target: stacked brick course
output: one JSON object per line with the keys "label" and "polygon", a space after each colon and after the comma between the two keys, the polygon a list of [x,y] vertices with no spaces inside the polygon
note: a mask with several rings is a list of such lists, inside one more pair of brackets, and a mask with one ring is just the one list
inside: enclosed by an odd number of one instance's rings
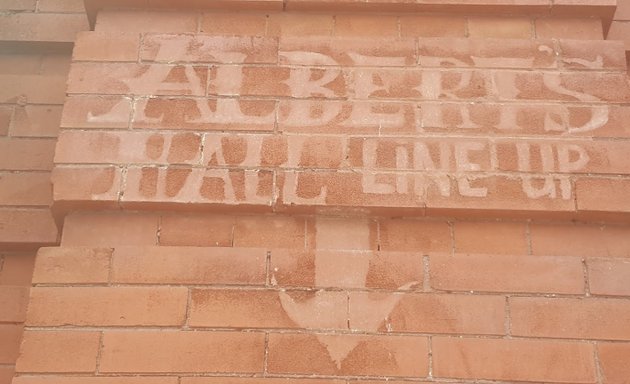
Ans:
{"label": "stacked brick course", "polygon": [[[33,253],[0,253],[0,307],[0,342],[0,384],[326,384],[527,382],[629,384],[630,332],[630,199],[630,132],[628,126],[630,94],[624,42],[603,39],[616,25],[614,0],[433,1],[281,0],[86,1],[87,18],[76,1],[12,1],[1,17],[13,26],[0,33],[7,47],[28,47],[25,54],[0,57],[8,88],[0,91],[6,116],[0,170],[0,241],[9,249],[56,244]],[[16,219],[22,212],[42,214],[47,220]],[[57,34],[59,20],[80,17]],[[27,18],[50,22],[27,28]],[[58,53],[74,42],[70,69],[68,53]]]}
{"label": "stacked brick course", "polygon": [[0,306],[1,310],[0,315],[0,383],[10,383],[14,373],[14,366],[18,356],[26,314],[35,257],[33,252],[18,253],[14,252],[2,252],[0,256]]}
{"label": "stacked brick course", "polygon": [[[623,105],[629,97],[623,45],[617,42],[537,39],[539,20],[526,20],[527,39],[403,38],[401,17],[391,16],[390,40],[380,33],[376,41],[344,36],[368,35],[374,16],[330,16],[332,38],[303,37],[223,36],[193,32],[221,14],[169,14],[165,33],[138,34],[139,21],[124,33],[105,32],[124,23],[128,13],[104,13],[96,32],[80,35],[70,76],[63,131],[56,152],[57,201],[69,203],[95,200],[135,208],[151,203],[250,206],[271,211],[308,207],[416,208],[420,210],[471,209],[483,198],[483,209],[580,213],[627,211],[623,197],[629,182],[619,175],[627,174],[627,132],[623,124],[629,110]],[[602,189],[616,192],[609,202],[596,198]],[[89,174],[82,189],[73,188],[80,174]],[[273,34],[272,17],[266,17],[265,35]],[[472,32],[482,24],[467,18],[467,29]],[[108,51],[97,49],[112,41],[121,42]]]}

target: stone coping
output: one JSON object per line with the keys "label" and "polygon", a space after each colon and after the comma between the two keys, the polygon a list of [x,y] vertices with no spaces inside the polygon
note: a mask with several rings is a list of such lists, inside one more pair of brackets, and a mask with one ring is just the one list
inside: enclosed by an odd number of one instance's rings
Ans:
{"label": "stone coping", "polygon": [[612,18],[617,5],[617,0],[85,0],[85,5],[90,23],[94,27],[97,12],[104,9],[114,9],[215,10],[279,11],[330,12],[362,11],[369,12],[399,12],[444,13],[501,14],[516,14],[521,15],[599,17],[603,19],[607,26]]}

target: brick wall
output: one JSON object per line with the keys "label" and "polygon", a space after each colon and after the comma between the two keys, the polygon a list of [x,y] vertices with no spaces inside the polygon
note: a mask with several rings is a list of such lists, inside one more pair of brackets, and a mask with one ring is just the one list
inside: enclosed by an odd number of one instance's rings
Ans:
{"label": "brick wall", "polygon": [[465,221],[277,216],[243,216],[199,214],[85,213],[68,216],[61,247],[39,250],[16,383],[87,383],[114,382],[215,383],[375,383],[400,380],[467,383],[482,379],[500,382],[625,383],[629,374],[625,362],[630,347],[627,323],[630,316],[627,226],[506,221]]}
{"label": "brick wall", "polygon": [[0,42],[12,42],[32,45],[32,43],[44,43],[56,46],[72,46],[77,32],[87,30],[89,26],[82,0],[7,0],[0,3],[0,23],[3,27],[0,31]]}
{"label": "brick wall", "polygon": [[14,371],[14,366],[18,356],[23,329],[23,324],[25,320],[35,256],[33,252],[20,253],[10,252],[0,252],[0,308],[3,308],[0,312],[0,384],[10,384]]}
{"label": "brick wall", "polygon": [[[246,19],[223,26],[225,13],[150,13],[101,11],[95,31],[79,35],[69,78],[67,102],[55,159],[55,200],[71,210],[72,204],[128,208],[226,205],[268,211],[326,210],[345,208],[402,211],[405,215],[484,211],[587,217],[591,214],[626,212],[628,133],[623,123],[629,111],[624,104],[630,99],[623,44],[603,40],[599,19],[451,17],[442,23],[454,28],[419,30],[422,20],[396,15],[255,14],[239,16]],[[243,33],[230,26],[248,26],[253,36],[223,36],[216,33]],[[603,189],[612,195],[605,202],[597,197]],[[465,37],[423,37],[428,34]],[[308,29],[293,33],[292,25]]]}
{"label": "brick wall", "polygon": [[34,248],[57,243],[58,231],[49,207],[52,203],[52,186],[50,181],[56,138],[59,132],[59,124],[64,101],[65,85],[70,63],[70,55],[65,53],[42,53],[31,49],[16,53],[0,54],[0,80],[3,85],[0,95],[0,163],[0,248]]}
{"label": "brick wall", "polygon": [[[67,84],[65,98],[54,102],[35,102],[47,92],[12,91],[5,106],[13,120],[6,130],[7,149],[23,154],[14,143],[32,137],[53,146],[40,176],[52,179],[53,190],[35,187],[43,202],[27,207],[9,200],[6,210],[52,212],[60,225],[59,246],[41,248],[37,254],[2,254],[0,303],[19,315],[0,316],[0,341],[9,340],[0,352],[0,383],[27,384],[160,384],[325,384],[528,382],[628,384],[630,347],[630,256],[628,128],[630,90],[623,42],[604,39],[615,9],[614,2],[545,0],[442,2],[267,0],[197,2],[88,0],[85,7],[94,31],[78,28],[68,76],[68,55],[43,53],[29,42],[27,53],[4,58],[32,64],[5,67],[17,86],[24,87],[29,76],[47,74],[50,61]],[[35,17],[44,11],[85,16],[77,3],[58,2],[55,9],[39,2],[10,2]],[[13,177],[37,173],[19,166],[6,170]],[[22,328],[23,335],[15,370],[13,365]],[[22,155],[25,165],[38,156]],[[12,192],[11,199],[32,195]]]}
{"label": "brick wall", "polygon": [[623,41],[626,49],[626,51],[630,50],[630,4],[627,0],[618,1],[618,6],[614,15],[610,30],[608,34],[608,38],[612,40],[618,40]]}
{"label": "brick wall", "polygon": [[52,203],[52,188],[49,176],[53,166],[54,149],[63,105],[73,43],[77,32],[89,29],[82,0],[11,0],[0,3],[0,82],[2,86],[0,92],[0,179],[0,249],[17,248],[28,248],[35,249],[40,246],[55,244],[58,238],[57,229],[49,208]]}
{"label": "brick wall", "polygon": [[0,383],[7,384],[11,382],[19,349],[26,312],[36,249],[42,246],[58,244],[60,234],[50,208],[53,201],[51,178],[55,146],[65,97],[66,82],[71,60],[71,51],[76,32],[89,29],[82,1],[53,0],[11,1],[0,2],[0,296]]}

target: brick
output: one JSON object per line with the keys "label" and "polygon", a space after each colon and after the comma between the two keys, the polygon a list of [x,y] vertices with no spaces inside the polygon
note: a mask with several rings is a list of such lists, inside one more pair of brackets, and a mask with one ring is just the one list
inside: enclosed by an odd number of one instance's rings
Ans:
{"label": "brick", "polygon": [[505,317],[505,299],[501,296],[444,295],[401,293],[350,292],[349,297],[349,323],[352,331],[399,333],[403,332],[475,334],[503,334]]}
{"label": "brick", "polygon": [[30,304],[26,323],[31,326],[59,326],[63,325],[86,326],[174,326],[183,325],[185,319],[188,294],[188,289],[182,287],[60,287],[36,287],[31,289]]}
{"label": "brick", "polygon": [[630,329],[626,326],[630,318],[630,304],[626,300],[616,299],[568,299],[528,298],[520,297],[518,298],[510,298],[511,330],[513,335],[536,337],[624,340],[630,340]]}
{"label": "brick", "polygon": [[551,12],[552,14],[567,15],[572,15],[588,17],[600,17],[605,20],[611,17],[615,10],[616,2],[612,2],[609,0],[598,0],[594,1],[588,0],[558,0],[553,3]]}
{"label": "brick", "polygon": [[157,241],[158,215],[140,213],[121,214],[115,213],[89,214],[69,214],[65,219],[62,241],[62,246],[77,246],[106,247],[126,245],[156,245]]}
{"label": "brick", "polygon": [[[628,202],[627,197],[630,190],[630,180],[626,179],[620,179],[588,177],[577,178],[575,185],[578,210],[585,211],[624,212],[630,212],[630,205]],[[603,200],[601,196],[607,196]]]}
{"label": "brick", "polygon": [[614,41],[594,41],[572,40],[559,40],[559,47],[561,54],[561,60],[563,67],[574,69],[588,69],[599,70],[603,69],[620,70],[627,69],[624,46],[622,42]]}
{"label": "brick", "polygon": [[118,208],[116,202],[119,200],[120,188],[122,177],[122,172],[120,168],[112,167],[61,167],[57,166],[53,171],[51,177],[53,185],[53,199],[57,205],[63,206],[64,204],[83,201],[94,202],[111,202],[110,207]]}
{"label": "brick", "polygon": [[59,130],[59,123],[61,119],[62,110],[62,106],[36,106],[28,105],[24,107],[16,107],[13,117],[13,124],[10,131],[11,136],[16,137],[57,137]]}
{"label": "brick", "polygon": [[630,228],[625,226],[579,225],[553,224],[532,224],[530,227],[532,247],[532,254],[537,255],[559,255],[583,257],[630,257]]}
{"label": "brick", "polygon": [[[621,142],[597,143],[590,141],[568,141],[551,146],[549,142],[523,140],[516,144],[498,139],[495,143],[497,169],[505,171],[513,171],[547,173],[555,169],[559,172],[564,173],[624,174],[630,173],[630,168],[624,158],[628,150],[628,144]],[[523,151],[529,161],[522,161]]]}
{"label": "brick", "polygon": [[319,379],[298,379],[276,378],[254,378],[232,377],[182,377],[181,384],[345,384],[345,380]]}
{"label": "brick", "polygon": [[38,3],[38,8],[37,6],[39,12],[49,12],[72,13],[84,13],[85,9],[81,0],[39,0]]}
{"label": "brick", "polygon": [[[483,209],[486,215],[490,212],[500,213],[503,217],[512,210],[512,214],[523,211],[544,213],[555,212],[574,212],[575,208],[572,191],[563,186],[561,179],[549,179],[548,190],[539,197],[541,186],[536,183],[545,180],[534,177],[530,178],[481,174],[457,177],[450,186],[451,190],[446,190],[447,194],[437,189],[443,185],[445,189],[449,186],[444,179],[434,178],[419,179],[425,183],[427,214],[443,214],[447,211],[464,212],[468,215],[475,212],[480,213],[481,209],[479,196],[483,197]],[[460,189],[454,192],[454,186]]]}
{"label": "brick", "polygon": [[538,13],[544,11],[548,11],[550,6],[549,2],[545,0],[519,0],[512,2],[499,0],[490,2],[483,0],[473,0],[462,2],[455,1],[447,3],[437,0],[425,0],[420,3],[414,3],[383,0],[374,1],[367,4],[360,0],[321,1],[313,0],[291,0],[289,5],[292,9],[317,10],[360,11],[405,12],[415,11],[443,13],[474,13],[485,12],[493,14],[498,13],[520,12],[529,13]]}
{"label": "brick", "polygon": [[49,173],[22,172],[24,173],[0,173],[0,205],[37,206],[49,206],[52,202],[52,191]]}
{"label": "brick", "polygon": [[418,56],[418,63],[423,67],[433,67],[440,68],[447,64],[451,67],[472,67],[477,68],[481,67],[504,68],[554,68],[558,66],[555,56],[555,48],[552,41],[538,40],[496,39],[484,39],[468,38],[464,39],[428,38],[419,39]]}
{"label": "brick", "polygon": [[[338,170],[334,172],[289,171],[280,173],[277,178],[278,189],[281,191],[279,208],[289,210],[296,205],[306,206],[310,208],[326,206],[335,210],[359,207],[385,213],[391,215],[390,207],[395,212],[402,207],[409,208],[416,214],[423,212],[425,208],[420,198],[415,193],[401,194],[394,193],[396,184],[402,178],[399,173],[390,172],[352,171]],[[373,190],[375,184],[393,188],[392,192],[384,194],[381,192],[367,191],[362,187],[367,184]],[[416,243],[419,241],[406,239],[411,243]],[[388,249],[382,248],[386,250],[397,250],[396,248]],[[383,237],[381,237],[381,245],[383,245]],[[409,210],[405,210],[406,214],[409,214]],[[401,175],[405,177],[409,175]]]}
{"label": "brick", "polygon": [[232,235],[235,222],[234,217],[202,214],[187,213],[179,215],[166,215],[162,216],[160,226],[159,244],[165,246],[206,246],[228,247],[232,245]]}
{"label": "brick", "polygon": [[139,56],[140,38],[140,33],[111,32],[82,32],[78,34],[75,43],[72,57],[74,61],[100,61],[104,62],[111,61],[129,61],[133,62],[138,61]]}
{"label": "brick", "polygon": [[159,376],[161,377],[123,377],[119,376],[103,377],[63,376],[24,376],[14,379],[15,384],[177,384],[178,377]]}
{"label": "brick", "polygon": [[[609,106],[564,106],[556,104],[521,104],[503,105],[492,103],[477,104],[421,102],[417,116],[418,122],[425,132],[452,133],[470,134],[474,133],[493,134],[528,135],[555,136],[561,134],[568,136],[627,137],[627,131],[621,122],[627,119],[628,108]],[[410,132],[416,131],[415,125]]]}
{"label": "brick", "polygon": [[602,21],[598,18],[579,19],[557,18],[540,18],[535,20],[535,30],[537,38],[558,38],[569,39],[592,40],[602,40],[603,36]]}
{"label": "brick", "polygon": [[123,283],[197,284],[238,285],[264,285],[266,273],[266,254],[263,250],[252,249],[182,247],[120,247],[115,250],[112,268],[112,282]]}
{"label": "brick", "polygon": [[[285,37],[280,40],[279,55],[280,64],[291,65],[306,65],[317,66],[321,65],[362,66],[393,66],[397,67],[410,66],[415,63],[415,40],[410,38],[400,39],[380,39],[376,41],[357,38],[308,38],[310,39]],[[305,55],[301,52],[308,52],[312,54]]]}
{"label": "brick", "polygon": [[319,250],[376,250],[378,241],[378,223],[374,220],[350,219],[317,218],[309,227],[310,234],[309,241],[312,236],[312,247]]}
{"label": "brick", "polygon": [[131,101],[129,98],[114,96],[71,96],[66,99],[63,110],[61,121],[61,128],[128,128],[131,114]]}
{"label": "brick", "polygon": [[[245,328],[278,328],[291,329],[295,328],[316,329],[347,329],[347,295],[343,292],[334,292],[318,291],[314,292],[298,291],[281,291],[196,289],[191,291],[191,302],[188,325],[192,327]],[[264,307],[264,311],[259,310]]]}
{"label": "brick", "polygon": [[[437,378],[450,378],[482,380],[531,381],[585,383],[595,382],[596,378],[593,346],[585,343],[548,341],[490,339],[458,338],[435,337],[432,340],[433,364],[433,376]],[[563,363],[557,364],[560,359]]]}
{"label": "brick", "polygon": [[[301,154],[297,151],[292,151],[290,160],[287,152],[291,149],[303,149],[299,146],[305,146],[310,141],[300,141],[301,138],[264,135],[249,135],[245,136],[236,134],[221,135],[213,134],[206,134],[204,138],[204,151],[202,163],[209,166],[229,166],[254,167],[287,166],[289,161],[293,160],[292,165],[298,166],[297,157]],[[330,157],[334,159],[328,162],[338,165],[340,156],[333,142],[331,146]],[[307,165],[318,166],[319,158],[310,160],[310,152],[302,156],[311,161]],[[295,147],[290,149],[291,143]],[[303,165],[301,159],[299,165]]]}
{"label": "brick", "polygon": [[[157,373],[191,372],[216,373],[222,372],[239,373],[249,373],[262,372],[265,346],[264,333],[218,332],[155,331],[133,332],[105,331],[103,339],[103,346],[100,362],[100,372],[117,373],[132,373],[136,372]],[[240,356],[236,360],[233,356]]]}
{"label": "brick", "polygon": [[627,363],[627,358],[630,354],[630,344],[626,343],[621,344],[617,343],[598,343],[598,357],[602,370],[603,382],[607,384],[624,384],[630,376],[630,368]]}
{"label": "brick", "polygon": [[[352,380],[354,381],[349,381],[349,383],[354,384],[383,384],[387,383],[392,384],[405,384],[405,381],[389,380],[382,381],[374,380],[355,380],[357,381]],[[420,383],[426,384],[430,382],[427,382],[423,381],[418,383]]]}
{"label": "brick", "polygon": [[51,76],[62,76],[67,77],[69,72],[72,60],[71,54],[66,52],[60,51],[59,53],[53,52],[43,55],[41,65],[39,71],[42,75]]}
{"label": "brick", "polygon": [[[338,0],[334,1],[326,0],[322,1],[314,0],[290,0],[287,5],[288,9],[293,10],[316,12],[332,11],[339,12],[349,12],[376,11],[381,12],[408,11],[421,9],[414,3],[405,3],[386,1],[372,1],[368,4],[362,1],[352,0]],[[425,1],[423,5],[427,2]]]}
{"label": "brick", "polygon": [[316,36],[331,36],[333,32],[333,16],[324,14],[292,13],[274,13],[269,15],[267,29],[267,36],[273,36],[288,37],[301,36],[310,38]]}
{"label": "brick", "polygon": [[[238,69],[242,76],[242,81],[237,81],[237,77],[227,80],[221,79],[229,73],[234,77],[234,67],[230,68],[223,66],[210,67],[208,94],[222,96],[269,96],[302,98],[311,97],[319,97],[338,98],[346,96],[346,85],[341,68],[315,68],[297,67],[293,68],[283,67],[259,67],[245,66]],[[316,81],[305,81],[305,79],[319,79]]]}
{"label": "brick", "polygon": [[465,18],[453,16],[430,16],[415,15],[411,16],[402,16],[399,18],[401,37],[466,37],[467,22]]}
{"label": "brick", "polygon": [[21,338],[22,338],[23,327],[22,325],[8,324],[0,324],[0,339],[2,342],[0,345],[0,364],[14,364],[18,356]]}
{"label": "brick", "polygon": [[[558,73],[520,72],[495,72],[495,80],[497,84],[498,97],[502,100],[551,100],[599,102],[601,101],[622,102],[630,99],[630,90],[626,76],[618,73],[582,72]],[[550,88],[549,84],[557,84]]]}
{"label": "brick", "polygon": [[206,33],[224,35],[242,35],[265,36],[267,25],[267,15],[258,13],[244,13],[240,12],[236,13],[228,12],[223,13],[215,12],[210,13],[204,13],[202,17],[200,26],[201,32]]}
{"label": "brick", "polygon": [[[218,0],[204,6],[204,9],[206,9],[219,12],[223,10],[232,11],[245,11],[268,12],[281,11],[283,7],[283,3],[282,0]],[[168,0],[162,0],[155,3],[158,9],[159,8],[171,9],[172,5]],[[185,1],[187,2],[181,3],[182,7],[188,9],[197,9],[199,5],[192,1]]]}
{"label": "brick", "polygon": [[[422,77],[424,73],[419,70],[396,68],[363,68],[359,67],[344,69],[344,76],[348,90],[340,88],[338,92],[338,96],[343,96],[347,93],[353,95],[354,99],[407,99],[438,98],[437,91],[432,90],[428,91],[427,87],[422,87],[423,82]],[[471,98],[483,97],[486,92],[485,86],[477,84],[483,81],[482,77],[487,77],[488,73],[475,72],[471,78],[470,83],[477,85],[473,90],[472,85],[460,87],[454,92],[459,94],[453,97]],[[445,90],[449,90],[457,84],[461,85],[461,74],[454,71],[433,74],[441,77],[441,84]],[[328,69],[330,78],[332,76],[334,69]]]}
{"label": "brick", "polygon": [[450,229],[447,222],[435,222],[411,220],[392,219],[388,220],[383,220],[379,222],[379,243],[382,250],[391,251],[449,252],[452,250]]}
{"label": "brick", "polygon": [[45,139],[17,138],[0,139],[0,153],[4,154],[0,160],[0,170],[12,170],[47,171],[52,169],[55,146],[55,140]]}
{"label": "brick", "polygon": [[150,128],[179,130],[181,129],[211,131],[273,131],[275,126],[276,100],[234,99],[227,98],[207,99],[191,99],[179,98],[175,99],[163,98],[150,98],[136,101],[135,106],[135,113],[133,119],[133,128]]}
{"label": "brick", "polygon": [[[358,139],[350,138],[348,142],[348,163],[353,167],[368,169],[403,171],[426,171],[451,172],[470,171],[493,168],[492,158],[490,154],[490,144],[480,140],[474,140],[462,141],[458,139],[424,140],[397,138],[364,138]],[[434,161],[434,157],[439,157],[440,161]],[[398,190],[403,189],[397,186]]]}
{"label": "brick", "polygon": [[[628,131],[621,122],[627,118],[628,108],[610,106],[608,109],[608,119],[606,123],[598,123],[592,127],[598,127],[590,130],[588,123],[595,120],[596,110],[583,107],[569,108],[570,117],[569,126],[569,130],[578,135],[591,135],[599,137],[626,137]],[[590,131],[592,133],[586,133]]]}
{"label": "brick", "polygon": [[71,163],[88,164],[123,164],[127,163],[166,164],[196,164],[200,161],[201,151],[201,135],[192,132],[172,133],[133,132],[121,131],[84,131],[66,130],[59,135],[55,155],[55,164]]}
{"label": "brick", "polygon": [[28,245],[49,245],[57,242],[57,227],[49,209],[10,209],[0,209],[0,243]]}
{"label": "brick", "polygon": [[582,264],[580,258],[566,257],[550,257],[542,256],[538,257],[503,255],[430,255],[430,280],[432,289],[448,291],[512,292],[535,293],[583,294],[584,290],[584,280]]}
{"label": "brick", "polygon": [[117,95],[121,94],[128,95],[182,95],[205,96],[205,85],[207,81],[207,68],[199,66],[181,65],[155,64],[150,65],[134,63],[99,63],[77,62],[72,65],[68,80],[68,86],[67,93],[72,94],[79,93],[111,95]]}
{"label": "brick", "polygon": [[39,74],[43,59],[42,55],[35,52],[5,52],[0,55],[0,71],[2,74],[25,75]]}
{"label": "brick", "polygon": [[408,290],[422,284],[423,276],[422,256],[416,253],[386,252],[328,251],[317,251],[303,252],[292,250],[273,250],[271,254],[271,283],[283,287],[348,288],[379,288],[393,290]]}
{"label": "brick", "polygon": [[273,374],[300,374],[352,376],[388,376],[425,377],[428,372],[428,352],[427,339],[423,337],[396,336],[332,335],[290,334],[269,334],[268,371]]}
{"label": "brick", "polygon": [[104,248],[54,247],[56,248],[41,248],[38,252],[32,279],[33,284],[73,284],[106,283],[109,281],[109,267],[112,253],[112,249]]}
{"label": "brick", "polygon": [[[211,134],[206,134],[204,138],[204,151],[202,163],[214,167],[218,166],[262,167],[281,166],[290,167],[294,166],[329,167],[339,166],[341,159],[341,142],[332,138],[321,138],[305,139],[301,137],[288,137],[265,135]],[[309,151],[312,147],[317,147],[329,149],[330,154],[322,157],[319,152],[314,154]]]}
{"label": "brick", "polygon": [[526,223],[511,222],[469,222],[459,221],[454,223],[454,234],[455,252],[462,253],[520,254],[524,255],[528,253],[527,231],[527,227]]}
{"label": "brick", "polygon": [[2,4],[1,9],[6,10],[11,10],[34,11],[36,7],[37,0],[8,0]]}
{"label": "brick", "polygon": [[7,253],[2,256],[2,265],[0,268],[0,285],[30,286],[32,278],[35,259],[35,255],[29,251],[25,253]]}
{"label": "brick", "polygon": [[305,245],[305,223],[304,218],[284,216],[276,216],[272,217],[264,216],[243,216],[237,217],[234,232],[234,247],[257,247],[280,248],[292,248],[303,249]]}
{"label": "brick", "polygon": [[0,383],[3,384],[11,384],[14,374],[14,365],[1,365],[0,368]]}
{"label": "brick", "polygon": [[140,59],[144,61],[164,62],[209,63],[236,64],[246,63],[251,64],[276,64],[278,60],[278,40],[274,38],[247,36],[218,36],[197,34],[193,35],[181,34],[149,34],[144,37],[140,51]]}
{"label": "brick", "polygon": [[55,14],[35,13],[8,13],[0,16],[0,24],[4,25],[0,34],[0,39],[9,41],[50,42],[73,42],[77,33],[81,31],[85,31],[89,29],[87,19],[84,14],[65,14],[59,13]]}
{"label": "brick", "polygon": [[630,20],[630,3],[627,2],[622,0],[617,3],[617,8],[614,15],[614,20]]}
{"label": "brick", "polygon": [[618,40],[623,42],[626,50],[630,49],[630,39],[628,36],[628,31],[630,31],[630,23],[626,21],[620,21],[614,20],[611,24],[607,38],[609,40]]}
{"label": "brick", "polygon": [[630,287],[627,283],[630,279],[630,262],[626,260],[589,259],[587,263],[588,268],[589,288],[592,295],[600,295],[630,296]]}
{"label": "brick", "polygon": [[472,17],[468,19],[468,33],[470,37],[489,38],[514,38],[531,39],[533,29],[531,20],[527,18],[486,17]]}
{"label": "brick", "polygon": [[16,372],[20,373],[55,372],[73,373],[88,372],[94,372],[96,368],[97,356],[99,346],[100,332],[68,331],[32,331],[28,330],[24,332],[19,358],[16,365]]}
{"label": "brick", "polygon": [[382,16],[353,14],[339,14],[335,16],[334,36],[348,36],[365,37],[369,36],[390,37],[398,37],[398,19],[394,16]]}
{"label": "brick", "polygon": [[150,166],[144,167],[129,167],[127,173],[126,184],[121,201],[122,208],[138,209],[137,207],[155,206],[184,208],[186,204],[197,203],[207,207],[230,206],[238,209],[253,208],[255,212],[270,212],[273,201],[274,176],[272,171],[263,170],[224,168],[192,168],[188,166],[158,168]]}
{"label": "brick", "polygon": [[[416,132],[415,112],[416,108],[412,103],[366,101],[344,101],[311,99],[313,100],[301,100],[292,99],[279,101],[278,130],[282,132],[293,133],[302,133],[345,134],[351,130],[353,134],[377,134],[381,132],[390,132],[398,134]],[[320,116],[320,112],[326,112]]]}
{"label": "brick", "polygon": [[8,135],[10,125],[11,125],[14,108],[12,107],[8,107],[4,106],[6,107],[0,107],[0,136],[4,136]]}
{"label": "brick", "polygon": [[15,103],[19,101],[24,103],[37,104],[63,104],[65,96],[66,80],[66,76],[34,75],[10,75],[0,74],[0,81],[4,85],[0,91],[0,102],[5,103]]}
{"label": "brick", "polygon": [[99,12],[95,28],[95,32],[106,32],[147,33],[153,32],[166,33],[175,33],[196,32],[198,15],[194,13],[182,12],[174,12],[146,11],[142,12],[134,11],[104,11]]}

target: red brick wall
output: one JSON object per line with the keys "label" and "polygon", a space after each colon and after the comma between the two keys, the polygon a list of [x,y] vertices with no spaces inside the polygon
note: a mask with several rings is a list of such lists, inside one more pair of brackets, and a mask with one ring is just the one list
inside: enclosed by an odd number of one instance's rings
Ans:
{"label": "red brick wall", "polygon": [[42,249],[37,258],[25,337],[15,383],[46,383],[100,382],[117,375],[141,375],[137,382],[242,383],[329,383],[382,382],[399,378],[444,382],[486,379],[501,382],[624,383],[628,373],[624,361],[630,347],[628,285],[629,226],[501,221],[480,221],[212,215],[205,214],[87,213],[67,217],[61,248]]}
{"label": "red brick wall", "polygon": [[66,82],[71,59],[71,51],[76,31],[89,29],[82,1],[54,0],[13,1],[0,2],[0,377],[0,384],[11,383],[22,335],[36,250],[43,245],[59,244],[59,232],[50,210],[53,200],[50,176],[53,165],[54,152],[65,95]]}
{"label": "red brick wall", "polygon": [[17,248],[31,248],[58,243],[57,229],[49,208],[52,203],[52,188],[49,176],[53,166],[54,151],[65,95],[66,83],[71,57],[72,46],[77,32],[89,28],[82,0],[11,0],[0,3],[0,81],[2,85],[0,92],[0,249]]}
{"label": "red brick wall", "polygon": [[0,252],[0,308],[3,308],[0,312],[0,384],[10,384],[14,371],[14,366],[18,356],[23,329],[23,324],[25,320],[35,257],[35,253],[18,253]]}
{"label": "red brick wall", "polygon": [[18,42],[23,44],[42,43],[52,44],[57,46],[62,45],[71,46],[75,38],[77,32],[89,29],[82,0],[7,0],[0,4],[0,24],[4,25],[0,32],[0,41]]}
{"label": "red brick wall", "polygon": [[[52,169],[53,191],[33,187],[48,202],[26,207],[9,201],[7,211],[47,211],[50,202],[60,225],[60,245],[38,250],[27,312],[24,301],[33,256],[3,255],[0,286],[0,307],[14,308],[15,315],[0,319],[0,341],[9,340],[0,352],[0,384],[9,383],[18,340],[25,322],[14,384],[150,384],[324,384],[524,382],[628,384],[630,347],[630,248],[627,105],[630,94],[623,43],[602,39],[615,6],[608,1],[521,0],[482,6],[483,0],[444,6],[436,2],[272,0],[212,2],[214,9],[199,11],[199,2],[144,2],[88,0],[86,10],[96,29],[77,36],[64,100],[57,102],[55,120],[39,116],[41,89],[8,100],[7,152],[27,132],[52,144],[61,118],[59,138],[41,177]],[[29,44],[28,60],[14,54],[5,58],[23,62],[15,86],[23,87],[30,75],[46,73],[46,61],[63,62],[62,56],[42,55]],[[80,12],[75,3],[59,3],[52,12]],[[47,11],[42,0],[25,8],[34,15]],[[25,126],[16,117],[22,108],[35,123]],[[17,166],[6,174],[31,175]],[[10,272],[18,259],[21,273]],[[26,165],[37,156],[22,156]]]}
{"label": "red brick wall", "polygon": [[618,5],[608,35],[608,39],[615,40],[620,40],[624,42],[626,50],[630,50],[630,1],[624,0],[617,0]]}
{"label": "red brick wall", "polygon": [[18,53],[8,53],[0,54],[0,80],[3,86],[0,92],[0,155],[0,248],[34,248],[46,244],[51,245],[57,242],[57,229],[49,208],[52,203],[52,186],[50,180],[56,140],[64,101],[65,85],[70,63],[70,55],[62,53],[41,53],[31,50]]}
{"label": "red brick wall", "polygon": [[[68,98],[55,160],[55,200],[67,207],[88,202],[127,208],[184,206],[188,205],[248,207],[267,211],[293,211],[303,209],[371,208],[379,214],[384,209],[418,215],[477,210],[586,217],[594,213],[628,212],[629,206],[623,197],[628,189],[627,131],[623,123],[629,111],[623,104],[630,99],[623,45],[593,39],[601,38],[601,22],[595,19],[452,17],[455,27],[440,34],[463,34],[470,38],[425,38],[425,31],[405,31],[407,16],[281,14],[285,25],[309,25],[301,21],[310,19],[320,30],[307,37],[273,27],[277,15],[243,15],[255,36],[223,36],[193,32],[220,27],[224,14],[102,12],[94,31],[79,35],[68,85]],[[601,190],[611,194],[608,200],[598,199]],[[583,40],[550,39],[567,36]]]}

